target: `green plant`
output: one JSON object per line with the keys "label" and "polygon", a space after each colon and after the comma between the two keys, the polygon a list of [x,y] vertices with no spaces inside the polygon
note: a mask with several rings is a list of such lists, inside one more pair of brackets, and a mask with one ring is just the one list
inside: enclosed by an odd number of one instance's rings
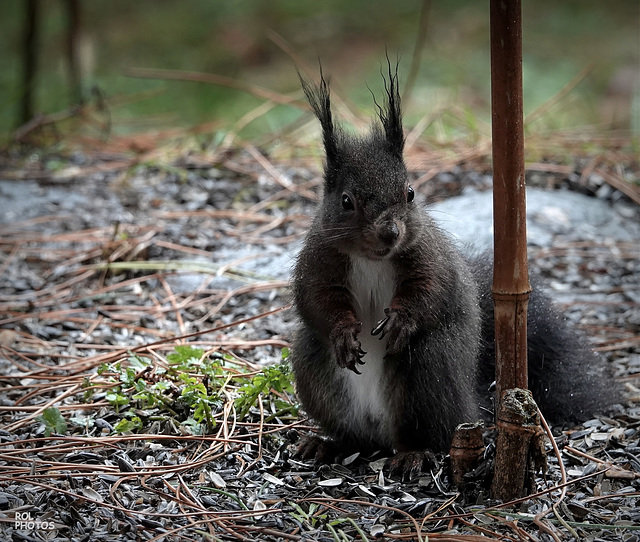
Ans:
{"label": "green plant", "polygon": [[[132,353],[125,359],[108,364],[104,363],[98,367],[98,375],[105,378],[108,388],[104,396],[120,417],[113,427],[116,433],[143,431],[149,422],[166,422],[180,425],[192,434],[202,434],[216,427],[216,416],[230,396],[229,390],[236,389],[235,405],[237,419],[242,420],[248,416],[252,408],[261,400],[269,406],[268,420],[285,414],[297,415],[298,406],[290,397],[293,392],[292,375],[287,360],[289,353],[287,347],[282,350],[283,363],[266,367],[256,374],[248,375],[244,366],[228,353],[206,352],[202,349],[188,345],[175,345],[173,351],[166,356],[168,366],[153,363],[151,358]],[[105,385],[87,380],[83,384],[85,401],[95,398],[95,390]],[[89,427],[81,422],[73,422],[77,426]]]}
{"label": "green plant", "polygon": [[45,424],[45,436],[48,437],[53,433],[63,435],[67,432],[67,425],[59,409],[52,407],[44,409],[43,413],[35,418],[38,422]]}

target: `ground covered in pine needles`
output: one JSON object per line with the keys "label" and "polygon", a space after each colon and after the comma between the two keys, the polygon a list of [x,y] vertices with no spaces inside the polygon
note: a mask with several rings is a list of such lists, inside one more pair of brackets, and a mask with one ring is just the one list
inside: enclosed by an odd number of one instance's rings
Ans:
{"label": "ground covered in pine needles", "polygon": [[[287,281],[301,239],[308,227],[321,182],[318,159],[279,160],[251,146],[213,153],[182,150],[163,163],[154,162],[151,150],[90,152],[61,157],[39,153],[7,153],[2,157],[0,266],[0,531],[4,540],[424,540],[451,541],[640,540],[640,407],[637,388],[640,377],[640,256],[635,242],[585,239],[575,230],[553,245],[532,250],[532,264],[557,285],[564,285],[564,308],[612,365],[627,394],[618,410],[574,428],[553,428],[560,455],[547,443],[549,470],[537,478],[537,494],[506,505],[489,499],[493,431],[487,427],[485,459],[461,492],[451,484],[446,456],[416,480],[391,478],[382,457],[349,456],[324,466],[298,460],[293,453],[300,437],[315,429],[297,403],[286,359],[294,322]],[[638,191],[623,178],[638,178],[638,165],[630,160],[601,161],[593,157],[566,164],[545,161],[527,166],[529,180],[550,189],[574,189],[604,200],[631,222],[638,220]],[[487,188],[486,149],[430,155],[409,137],[409,157],[415,188],[424,202]]]}

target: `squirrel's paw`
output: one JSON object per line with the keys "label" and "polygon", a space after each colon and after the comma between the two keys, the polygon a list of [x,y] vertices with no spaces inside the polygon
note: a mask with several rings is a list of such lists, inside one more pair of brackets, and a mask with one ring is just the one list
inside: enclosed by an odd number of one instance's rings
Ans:
{"label": "squirrel's paw", "polygon": [[436,464],[436,457],[431,451],[407,451],[405,452],[399,452],[394,456],[387,460],[386,464],[389,468],[391,476],[399,476],[403,481],[407,480],[411,480],[419,476],[423,472],[425,468]]}
{"label": "squirrel's paw", "polygon": [[409,318],[403,311],[387,308],[385,311],[386,317],[379,321],[370,333],[375,336],[378,335],[380,340],[386,337],[387,341],[387,352],[392,355],[400,352],[408,342],[411,335],[415,330],[415,324],[411,323]]}
{"label": "squirrel's paw", "polygon": [[294,453],[294,457],[298,457],[302,459],[313,459],[320,462],[326,461],[335,456],[335,446],[332,441],[329,441],[316,435],[308,435],[304,437]]}
{"label": "squirrel's paw", "polygon": [[354,324],[342,326],[334,330],[331,335],[331,341],[333,346],[335,359],[338,365],[343,368],[348,368],[357,374],[361,374],[356,365],[364,365],[362,358],[366,353],[362,348],[358,336],[361,330],[362,326],[361,322],[355,322]]}

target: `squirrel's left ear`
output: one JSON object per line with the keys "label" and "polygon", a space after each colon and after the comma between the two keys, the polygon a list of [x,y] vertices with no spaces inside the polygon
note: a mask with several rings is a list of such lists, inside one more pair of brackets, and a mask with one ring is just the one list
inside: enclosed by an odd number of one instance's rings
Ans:
{"label": "squirrel's left ear", "polygon": [[302,75],[298,72],[302,88],[315,115],[320,122],[322,128],[324,145],[327,159],[327,164],[332,165],[338,160],[338,148],[336,132],[336,128],[333,121],[330,102],[330,94],[329,87],[324,77],[322,70],[322,66],[320,66],[320,83],[316,85],[304,79]]}
{"label": "squirrel's left ear", "polygon": [[376,103],[378,110],[380,120],[384,129],[386,138],[392,150],[401,156],[404,148],[405,137],[403,131],[402,123],[401,100],[398,85],[398,65],[395,66],[395,71],[392,71],[391,63],[387,55],[388,73],[388,79],[383,75],[386,94],[387,94],[386,107],[382,107]]}

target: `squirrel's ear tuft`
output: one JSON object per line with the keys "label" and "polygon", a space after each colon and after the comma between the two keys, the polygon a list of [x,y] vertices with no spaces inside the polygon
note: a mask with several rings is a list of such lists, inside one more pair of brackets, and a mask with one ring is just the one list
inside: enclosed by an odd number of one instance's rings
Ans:
{"label": "squirrel's ear tuft", "polygon": [[392,150],[394,152],[401,156],[404,148],[405,141],[402,124],[401,100],[398,85],[398,64],[396,63],[395,70],[392,71],[391,63],[387,55],[388,75],[388,81],[383,72],[382,75],[387,97],[385,107],[382,107],[377,103],[379,115],[385,134],[386,139]]}
{"label": "squirrel's ear tuft", "polygon": [[320,122],[323,133],[323,140],[327,159],[327,163],[331,164],[337,159],[338,151],[337,144],[336,131],[333,123],[330,102],[330,94],[329,87],[323,75],[322,66],[320,66],[320,83],[317,85],[304,79],[298,70],[298,73],[302,88],[316,117]]}

